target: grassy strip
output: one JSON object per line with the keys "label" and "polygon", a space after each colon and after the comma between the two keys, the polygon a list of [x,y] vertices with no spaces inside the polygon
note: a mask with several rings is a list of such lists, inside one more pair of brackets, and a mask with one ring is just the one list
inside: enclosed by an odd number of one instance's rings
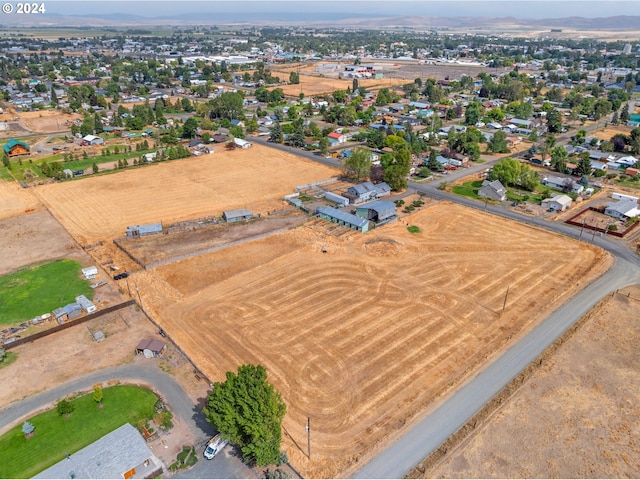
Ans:
{"label": "grassy strip", "polygon": [[67,453],[72,454],[83,448],[126,423],[136,425],[139,420],[151,418],[154,413],[154,408],[157,398],[153,392],[136,386],[113,386],[103,390],[103,400],[104,408],[99,408],[90,393],[71,401],[75,408],[68,419],[59,415],[55,408],[29,419],[35,428],[34,436],[27,439],[23,434],[21,425],[16,426],[0,438],[0,478],[30,478],[65,458]]}
{"label": "grassy strip", "polygon": [[93,291],[87,282],[80,277],[81,264],[73,260],[63,259],[33,268],[19,271],[0,278],[0,325],[17,323],[51,311],[68,303],[74,302],[76,296],[83,294],[89,298],[93,298]]}
{"label": "grassy strip", "polygon": [[468,197],[470,198],[479,199],[478,192],[479,188],[483,185],[481,180],[477,180],[475,181],[466,182],[461,185],[455,185],[451,187],[452,192],[459,195]]}

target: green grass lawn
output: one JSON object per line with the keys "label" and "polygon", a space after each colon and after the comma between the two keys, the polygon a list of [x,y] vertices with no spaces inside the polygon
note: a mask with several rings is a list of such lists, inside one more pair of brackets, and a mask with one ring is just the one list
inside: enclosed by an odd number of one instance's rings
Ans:
{"label": "green grass lawn", "polygon": [[0,437],[0,478],[30,478],[66,457],[66,453],[72,454],[83,448],[128,422],[135,427],[139,420],[151,418],[154,413],[154,408],[157,398],[153,392],[136,386],[113,386],[103,390],[104,396],[103,400],[104,408],[98,408],[91,393],[71,401],[76,408],[68,419],[58,414],[55,408],[29,419],[36,429],[32,438],[25,439],[22,430],[22,423]]}
{"label": "green grass lawn", "polygon": [[63,259],[36,267],[19,271],[0,278],[0,325],[17,323],[51,311],[68,303],[74,302],[76,296],[83,294],[89,298],[93,298],[93,291],[87,281],[82,279],[80,271],[82,266],[74,260]]}
{"label": "green grass lawn", "polygon": [[476,199],[480,198],[478,195],[478,191],[482,184],[483,180],[476,180],[474,181],[466,182],[461,185],[456,185],[452,187],[452,192],[456,194]]}

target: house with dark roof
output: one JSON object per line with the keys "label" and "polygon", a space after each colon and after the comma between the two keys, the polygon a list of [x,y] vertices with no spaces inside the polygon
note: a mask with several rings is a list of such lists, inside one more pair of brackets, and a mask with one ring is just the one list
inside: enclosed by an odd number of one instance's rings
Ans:
{"label": "house with dark roof", "polygon": [[4,152],[10,157],[18,156],[23,155],[30,155],[30,149],[29,145],[24,142],[16,140],[12,138],[3,146]]}

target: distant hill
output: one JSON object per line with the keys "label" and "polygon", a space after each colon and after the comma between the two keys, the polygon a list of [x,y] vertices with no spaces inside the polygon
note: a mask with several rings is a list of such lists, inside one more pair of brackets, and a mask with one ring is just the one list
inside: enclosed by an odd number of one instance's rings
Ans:
{"label": "distant hill", "polygon": [[430,28],[490,28],[496,30],[503,28],[522,28],[529,29],[552,28],[562,28],[584,30],[639,31],[640,38],[640,16],[618,16],[595,18],[573,17],[541,19],[520,19],[512,17],[495,18],[491,17],[452,17],[406,16],[379,17],[363,14],[353,14],[334,11],[310,14],[306,12],[288,12],[285,16],[281,13],[245,12],[241,14],[226,12],[213,13],[197,12],[154,18],[123,14],[94,15],[90,16],[68,16],[51,14],[44,17],[11,15],[11,24],[25,26],[96,26],[103,27],[107,26],[202,25],[228,24],[273,25],[291,26],[298,25],[325,27],[331,26],[368,28],[385,27]]}

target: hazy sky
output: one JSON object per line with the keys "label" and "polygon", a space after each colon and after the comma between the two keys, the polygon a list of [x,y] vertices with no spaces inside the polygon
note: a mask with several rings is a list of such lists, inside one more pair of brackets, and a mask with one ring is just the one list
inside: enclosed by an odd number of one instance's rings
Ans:
{"label": "hazy sky", "polygon": [[467,0],[434,1],[426,0],[326,0],[322,1],[308,0],[275,1],[265,0],[243,0],[225,1],[209,0],[193,1],[165,0],[96,0],[74,1],[57,0],[45,2],[47,13],[69,15],[112,14],[116,13],[150,17],[162,17],[198,12],[212,14],[216,12],[237,13],[240,20],[243,12],[264,13],[282,15],[283,20],[294,12],[297,19],[303,13],[333,14],[352,18],[355,14],[366,16],[396,16],[413,15],[436,16],[474,16],[532,18],[553,18],[573,16],[592,17],[601,17],[621,15],[640,15],[640,1],[593,0],[567,1],[540,0],[536,1],[518,0],[499,0],[495,1]]}

